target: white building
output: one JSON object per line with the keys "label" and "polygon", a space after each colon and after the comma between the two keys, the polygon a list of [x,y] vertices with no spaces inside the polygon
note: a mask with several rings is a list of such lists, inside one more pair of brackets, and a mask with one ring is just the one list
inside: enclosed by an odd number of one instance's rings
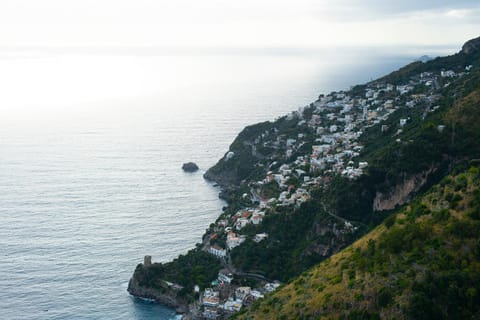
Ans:
{"label": "white building", "polygon": [[230,284],[233,279],[233,276],[231,274],[227,274],[229,275],[219,272],[218,276],[218,280],[223,282],[226,283]]}
{"label": "white building", "polygon": [[264,287],[264,289],[268,292],[272,292],[276,290],[280,285],[280,283],[276,282],[272,283],[267,283]]}
{"label": "white building", "polygon": [[226,250],[217,245],[216,245],[209,247],[209,252],[214,255],[221,258],[226,256]]}
{"label": "white building", "polygon": [[454,77],[456,75],[454,71],[452,70],[448,70],[446,71],[441,71],[441,77]]}
{"label": "white building", "polygon": [[367,167],[368,166],[368,162],[359,162],[359,169],[363,169]]}
{"label": "white building", "polygon": [[212,308],[206,307],[205,308],[202,314],[204,319],[217,319],[218,317],[218,312],[216,308]]}
{"label": "white building", "polygon": [[264,296],[260,291],[256,290],[252,290],[250,294],[254,297],[255,300],[259,299],[264,298]]}
{"label": "white building", "polygon": [[235,223],[235,227],[237,230],[241,230],[243,228],[247,225],[248,225],[249,221],[247,218],[242,218],[238,219]]}
{"label": "white building", "polygon": [[203,295],[202,304],[207,307],[218,307],[219,303],[219,293],[209,288],[206,288]]}
{"label": "white building", "polygon": [[235,291],[235,295],[237,299],[238,300],[242,300],[251,293],[251,288],[249,287],[238,287]]}
{"label": "white building", "polygon": [[229,249],[233,249],[233,248],[238,246],[245,241],[245,237],[243,236],[238,236],[234,233],[233,232],[229,232],[227,235],[227,241],[226,239],[227,248]]}
{"label": "white building", "polygon": [[261,223],[263,219],[263,216],[260,214],[254,214],[251,218],[250,220],[252,224],[257,225]]}
{"label": "white building", "polygon": [[254,241],[258,243],[259,242],[260,242],[265,239],[268,238],[268,234],[266,233],[259,233],[261,234],[256,234],[254,240]]}
{"label": "white building", "polygon": [[230,299],[225,302],[223,307],[224,309],[225,310],[233,312],[237,312],[241,310],[242,306],[242,301],[240,300],[234,300]]}

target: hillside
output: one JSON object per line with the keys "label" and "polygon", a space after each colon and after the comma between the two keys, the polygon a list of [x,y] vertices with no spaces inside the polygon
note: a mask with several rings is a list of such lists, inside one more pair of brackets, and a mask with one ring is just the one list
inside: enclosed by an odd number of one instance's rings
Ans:
{"label": "hillside", "polygon": [[432,187],[428,193],[387,218],[385,222],[346,249],[305,273],[278,291],[254,306],[252,310],[236,317],[240,319],[375,319],[381,318],[396,319],[471,319],[480,317],[480,171],[478,167],[473,167],[465,172],[444,178],[440,183]]}
{"label": "hillside", "polygon": [[[248,226],[239,233],[247,236],[245,243],[231,251],[233,264],[241,269],[260,271],[274,279],[285,281],[337,251],[365,232],[368,227],[379,223],[396,207],[409,201],[446,175],[457,163],[480,157],[480,140],[478,99],[480,72],[476,67],[460,78],[434,77],[450,67],[461,75],[466,66],[479,64],[479,55],[466,56],[461,52],[452,56],[440,58],[398,71],[352,91],[320,97],[318,101],[300,111],[271,123],[264,123],[247,127],[232,144],[229,151],[236,155],[227,161],[222,160],[207,173],[207,177],[219,177],[216,182],[235,181],[237,188],[226,195],[230,205],[220,219],[229,221],[242,208],[256,207],[254,203],[241,196],[246,193],[259,195],[255,200],[278,199],[267,210],[261,225]],[[368,115],[377,114],[378,119],[367,120],[332,142],[327,128],[332,126],[348,130],[346,124],[333,120],[332,112],[337,112],[337,121],[343,112],[329,100],[325,109],[319,108],[330,97],[351,96],[353,108],[349,116],[359,119],[362,115],[362,98],[375,89],[381,102],[368,107]],[[279,203],[281,193],[292,185],[296,189],[307,189],[310,201],[293,207]],[[392,86],[402,87],[406,83],[412,87],[408,95],[387,90]],[[259,233],[267,233],[270,237],[259,244],[247,239]],[[319,134],[309,124],[321,118],[320,130],[327,131]],[[272,175],[275,179],[280,175],[289,176],[282,186],[282,180],[269,182]],[[391,109],[383,107],[389,101],[398,106]],[[317,150],[329,149],[316,159]],[[209,234],[223,235],[212,228]],[[349,229],[344,227],[345,221],[354,226]],[[361,163],[369,164],[362,170],[358,170]],[[428,87],[430,81],[438,84]],[[309,173],[294,174],[303,170]],[[354,157],[345,156],[349,151]],[[288,141],[296,141],[289,147]],[[357,171],[364,173],[355,177]],[[224,189],[232,188],[229,183]],[[403,119],[406,123],[399,126]]]}
{"label": "hillside", "polygon": [[[152,289],[164,296],[166,282],[181,290],[166,291],[179,306],[196,302],[194,313],[212,318],[227,317],[239,308],[230,305],[245,307],[277,286],[275,280],[288,283],[307,270],[337,253],[383,222],[392,212],[416,199],[456,168],[468,165],[480,157],[480,51],[475,51],[475,44],[454,55],[411,64],[382,78],[349,90],[320,95],[316,101],[272,122],[265,122],[246,127],[234,141],[222,159],[204,175],[222,186],[221,196],[229,203],[210,226],[197,247],[181,258],[169,263],[137,266],[129,291],[135,295],[152,297]],[[246,287],[256,292],[239,299],[235,290]],[[213,302],[203,304],[203,298]],[[229,274],[228,284],[223,280]]]}

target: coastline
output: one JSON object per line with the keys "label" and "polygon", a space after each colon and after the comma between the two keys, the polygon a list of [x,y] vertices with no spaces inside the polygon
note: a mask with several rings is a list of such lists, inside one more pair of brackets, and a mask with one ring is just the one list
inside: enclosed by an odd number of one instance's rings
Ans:
{"label": "coastline", "polygon": [[[142,286],[139,282],[136,276],[136,272],[135,271],[128,283],[127,292],[133,297],[141,299],[146,299],[170,308],[174,309],[177,315],[181,315],[183,319],[195,319],[194,312],[195,308],[195,304],[190,304],[184,300],[180,299],[174,290],[169,290],[166,292],[162,292],[153,288]],[[226,206],[221,210],[223,210],[229,206],[231,199],[228,194],[235,189],[234,185],[231,183],[227,183],[228,179],[221,178],[221,176],[209,173],[211,168],[209,168],[203,175],[205,182],[213,185],[218,191],[218,197],[226,202]],[[138,264],[136,271],[140,266],[145,267],[145,261],[144,264]],[[201,240],[204,241],[204,237],[208,233],[204,233]],[[220,217],[222,213],[217,216],[216,220]]]}
{"label": "coastline", "polygon": [[188,304],[172,295],[163,293],[159,291],[152,288],[148,288],[140,285],[136,279],[133,276],[129,281],[127,290],[129,294],[137,298],[152,300],[167,307],[169,307],[175,310],[177,314],[184,314],[189,311]]}
{"label": "coastline", "polygon": [[[203,175],[204,179],[220,185],[219,197],[227,201],[228,205],[205,233],[202,240],[193,251],[213,256],[221,262],[225,269],[213,271],[219,276],[203,278],[199,283],[195,276],[191,277],[196,289],[186,283],[185,279],[173,277],[174,281],[182,284],[169,283],[168,288],[181,287],[166,294],[155,290],[143,290],[142,282],[155,287],[167,280],[172,281],[172,272],[164,271],[173,265],[157,265],[158,272],[149,268],[149,262],[138,266],[129,284],[129,292],[172,306],[181,305],[180,292],[189,297],[189,301],[198,301],[202,308],[191,309],[187,304],[186,313],[201,313],[206,318],[226,317],[270,293],[266,288],[274,278],[285,282],[301,272],[339,251],[360,237],[368,228],[366,222],[379,223],[388,211],[406,203],[417,190],[403,186],[400,180],[422,174],[423,180],[415,183],[421,189],[435,170],[426,171],[420,166],[407,174],[403,161],[396,163],[404,175],[385,186],[378,182],[371,184],[368,175],[370,167],[361,152],[371,137],[380,137],[396,147],[403,141],[396,137],[424,120],[428,113],[435,113],[440,107],[429,104],[441,103],[442,89],[449,86],[449,78],[466,76],[472,65],[456,67],[459,71],[440,72],[434,63],[427,65],[436,71],[404,76],[405,69],[349,90],[322,95],[312,103],[272,122],[266,122],[246,127],[241,131],[224,156]],[[300,237],[287,239],[293,245],[287,248],[292,254],[285,258],[296,262],[288,266],[281,260],[248,260],[253,255],[267,249],[265,243],[281,243],[278,233],[304,234],[309,239]],[[342,191],[344,201],[332,205],[328,200],[340,200],[342,195],[323,193],[331,188]],[[245,279],[253,276],[266,281],[242,287]],[[265,216],[267,221],[278,220],[276,225],[270,223],[270,229],[261,225]],[[368,190],[356,198],[349,198],[358,188]],[[435,136],[440,140],[444,125],[439,124]],[[308,259],[301,261],[295,260],[299,251],[302,257],[310,255]],[[424,71],[422,61],[411,64]],[[243,246],[231,254],[231,250],[244,242]],[[410,112],[415,112],[415,119],[406,116]],[[230,303],[240,303],[237,310]],[[295,229],[293,224],[306,224]],[[362,206],[348,207],[356,202]],[[411,77],[414,82],[405,83]],[[278,251],[284,247],[272,247]],[[195,266],[201,266],[201,262],[197,261]],[[367,130],[367,137],[362,136]]]}

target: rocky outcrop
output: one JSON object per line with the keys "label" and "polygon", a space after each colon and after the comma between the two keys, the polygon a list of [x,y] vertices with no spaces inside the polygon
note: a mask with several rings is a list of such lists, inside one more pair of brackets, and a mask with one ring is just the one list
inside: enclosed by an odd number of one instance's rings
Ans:
{"label": "rocky outcrop", "polygon": [[206,180],[214,182],[218,184],[221,188],[225,190],[228,189],[232,189],[238,182],[238,178],[236,174],[232,171],[226,171],[216,172],[210,168],[211,169],[207,170],[203,176]]}
{"label": "rocky outcrop", "polygon": [[424,172],[413,176],[407,179],[401,184],[398,185],[390,191],[385,193],[379,192],[377,191],[374,199],[373,206],[373,210],[376,211],[392,210],[399,205],[402,205],[410,200],[411,196],[422,188],[427,181],[428,177],[435,169],[432,168]]}
{"label": "rocky outcrop", "polygon": [[199,169],[198,165],[193,162],[187,162],[182,165],[182,169],[187,172],[194,172],[198,170]]}
{"label": "rocky outcrop", "polygon": [[176,309],[177,313],[185,313],[188,311],[188,307],[186,303],[180,300],[175,296],[167,293],[163,293],[156,289],[147,287],[141,286],[135,277],[132,277],[129,282],[127,290],[130,294],[136,297],[155,300],[157,302],[163,305],[174,308]]}
{"label": "rocky outcrop", "polygon": [[477,38],[467,41],[462,47],[462,52],[468,55],[471,54],[475,53],[479,51],[480,51],[480,37],[477,37]]}

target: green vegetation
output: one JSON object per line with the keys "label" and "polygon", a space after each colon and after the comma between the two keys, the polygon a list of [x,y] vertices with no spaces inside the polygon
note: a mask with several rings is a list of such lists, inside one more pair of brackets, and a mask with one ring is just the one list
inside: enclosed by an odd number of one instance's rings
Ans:
{"label": "green vegetation", "polygon": [[[476,166],[467,171],[444,179],[420,199],[393,215],[378,227],[345,250],[303,274],[291,283],[254,306],[250,312],[239,315],[238,319],[364,319],[377,318],[400,319],[470,319],[480,316],[480,219],[480,171]],[[451,202],[454,198],[460,199],[453,207]]]}
{"label": "green vegetation", "polygon": [[[229,151],[235,154],[230,160],[220,159],[217,164],[208,170],[205,177],[215,180],[224,187],[238,186],[243,181],[254,181],[264,177],[268,169],[265,165],[285,153],[285,148],[275,148],[263,146],[262,142],[276,140],[277,138],[283,142],[287,139],[296,139],[299,134],[310,134],[310,140],[292,155],[292,159],[299,155],[303,155],[311,150],[314,140],[311,130],[306,126],[298,126],[298,119],[289,119],[286,117],[282,117],[273,122],[264,122],[249,126],[242,130],[234,141],[230,146]],[[255,143],[255,140],[262,135],[264,137]],[[307,108],[305,111],[307,113],[312,111]],[[259,146],[254,148],[254,144]]]}
{"label": "green vegetation", "polygon": [[[272,205],[260,225],[248,225],[239,232],[249,237],[242,245],[233,249],[231,256],[234,266],[242,271],[263,274],[268,278],[290,282],[284,289],[254,306],[253,313],[244,314],[241,318],[308,319],[326,318],[359,319],[396,318],[405,319],[480,318],[479,268],[480,246],[480,193],[478,168],[466,169],[480,159],[480,54],[467,55],[460,53],[452,56],[411,64],[373,83],[405,84],[412,77],[419,77],[422,72],[439,72],[445,70],[463,71],[467,65],[475,65],[469,74],[457,78],[438,80],[436,94],[431,101],[422,100],[419,106],[407,107],[405,96],[399,96],[395,104],[403,105],[383,122],[366,127],[358,142],[364,147],[355,162],[369,162],[365,174],[353,180],[325,171],[309,172],[310,164],[301,165],[311,177],[322,176],[326,182],[309,191],[311,199],[299,207]],[[303,144],[291,151],[290,161],[310,152],[317,134],[293,117],[283,117],[273,122],[266,122],[246,127],[229,147],[234,156],[228,160],[222,158],[205,176],[218,182],[224,189],[222,196],[229,201],[221,218],[227,220],[240,209],[252,206],[251,185],[264,178],[267,172],[277,170],[285,162],[287,141],[304,134]],[[199,248],[169,263],[155,265],[149,268],[138,265],[135,275],[142,286],[165,289],[164,280],[180,284],[184,287],[177,295],[191,297],[193,285],[207,286],[221,268],[219,260]],[[280,189],[276,181],[263,185],[259,191],[260,197],[269,198],[278,195]],[[350,93],[356,100],[363,97],[365,86],[356,86]],[[225,245],[226,232],[219,229],[217,237],[210,242]],[[266,231],[268,238],[258,243],[252,240],[253,235]],[[340,254],[332,256],[370,230],[374,230]],[[287,183],[299,188],[302,177],[291,177]],[[414,89],[413,94],[423,93],[428,89],[424,86]],[[304,111],[304,117],[311,117],[312,106]],[[398,126],[401,118],[409,121],[402,127]],[[391,203],[382,207],[377,204],[383,201]],[[212,224],[209,230],[213,233],[216,226]],[[393,93],[381,92],[387,98]],[[327,120],[322,126],[330,126]],[[427,190],[432,190],[420,199]]]}
{"label": "green vegetation", "polygon": [[226,187],[230,185],[237,185],[243,180],[248,178],[253,179],[260,176],[265,170],[257,166],[257,164],[262,158],[272,156],[274,150],[265,148],[257,151],[256,155],[252,153],[252,141],[259,135],[265,132],[272,132],[273,128],[273,122],[266,122],[260,123],[244,128],[231,145],[229,151],[234,153],[234,156],[228,160],[222,159],[213,167],[208,170],[206,176],[210,178],[216,177],[217,181]]}
{"label": "green vegetation", "polygon": [[[339,216],[371,224],[378,224],[377,215],[373,213],[371,204],[377,192],[386,193],[412,176],[419,175],[426,177],[424,189],[437,182],[450,171],[452,163],[464,162],[468,164],[468,160],[480,158],[480,70],[476,69],[471,74],[460,81],[455,82],[442,90],[443,98],[436,102],[441,109],[425,117],[423,108],[400,108],[385,121],[366,129],[360,140],[364,147],[358,161],[366,161],[370,164],[366,175],[353,182],[338,177],[333,180],[329,192],[330,206]],[[465,65],[475,62],[480,64],[480,58],[476,56],[467,61],[462,53],[454,56],[439,58],[427,63],[415,63],[406,67],[409,76],[424,71],[431,71],[445,68],[440,62],[449,67],[458,63]],[[400,118],[410,119],[398,135],[393,129],[382,134],[380,126],[385,125],[391,128],[397,128]],[[445,126],[443,133],[438,130],[440,125]],[[390,76],[383,79],[393,81]],[[406,71],[401,68],[400,73]]]}
{"label": "green vegetation", "polygon": [[194,285],[199,285],[200,289],[209,286],[210,282],[216,278],[221,267],[220,261],[212,255],[194,248],[185,255],[181,255],[171,262],[165,263],[154,263],[149,267],[145,267],[140,263],[135,270],[134,276],[141,286],[149,287],[157,289],[161,292],[166,292],[168,286],[165,283],[165,281],[171,282],[184,287],[176,293],[181,297],[188,300],[192,299]]}
{"label": "green vegetation", "polygon": [[[410,123],[397,138],[383,135],[378,125],[368,129],[362,141],[367,146],[361,155],[361,160],[368,161],[370,165],[367,174],[354,181],[338,176],[333,177],[328,188],[318,190],[312,194],[312,200],[298,210],[286,213],[277,208],[279,214],[267,217],[262,225],[249,233],[266,232],[271,235],[268,239],[258,244],[251,241],[234,250],[232,256],[235,265],[246,270],[253,270],[283,281],[289,280],[352,241],[364,232],[365,228],[344,237],[334,247],[328,244],[334,236],[331,230],[319,236],[319,226],[332,224],[336,221],[326,214],[323,204],[327,204],[327,209],[341,217],[358,223],[357,226],[376,226],[389,214],[374,211],[372,204],[378,192],[387,192],[409,177],[416,175],[425,176],[426,181],[423,190],[437,182],[450,170],[452,164],[468,163],[469,159],[480,158],[480,82],[476,86],[470,85],[470,81],[464,81],[459,85],[462,89],[466,83],[471,90],[465,98],[459,99],[453,107],[433,114],[424,121],[420,112],[410,112]],[[392,127],[401,118],[406,116],[408,110],[400,109],[387,120]],[[264,187],[264,196],[270,196],[277,185],[273,182]],[[449,123],[456,123],[455,141],[452,142]],[[437,126],[444,124],[448,126],[442,134],[437,130]],[[452,198],[452,207],[461,200]],[[395,140],[399,137],[405,142],[399,143]],[[319,248],[326,253],[321,255]],[[461,90],[452,86],[453,90]]]}
{"label": "green vegetation", "polygon": [[480,59],[480,52],[476,52],[472,54],[467,55],[462,52],[449,56],[443,57],[439,57],[424,63],[418,61],[407,65],[392,73],[375,81],[379,83],[406,83],[413,76],[418,75],[423,72],[432,72],[440,70],[452,70],[456,72],[462,72],[466,66],[470,65]]}
{"label": "green vegetation", "polygon": [[267,216],[263,221],[251,234],[265,232],[269,234],[269,238],[259,243],[250,240],[232,251],[232,260],[235,266],[245,271],[261,273],[268,278],[286,281],[326,258],[330,254],[337,251],[342,247],[350,243],[357,237],[356,233],[345,234],[332,245],[330,240],[335,237],[333,227],[334,223],[341,224],[341,222],[324,212],[319,196],[315,200],[307,202],[298,209],[294,211],[284,208],[276,214]]}
{"label": "green vegetation", "polygon": [[275,197],[280,193],[280,189],[278,184],[276,181],[272,181],[268,183],[263,185],[261,189],[260,196],[265,199],[269,199],[270,198]]}

